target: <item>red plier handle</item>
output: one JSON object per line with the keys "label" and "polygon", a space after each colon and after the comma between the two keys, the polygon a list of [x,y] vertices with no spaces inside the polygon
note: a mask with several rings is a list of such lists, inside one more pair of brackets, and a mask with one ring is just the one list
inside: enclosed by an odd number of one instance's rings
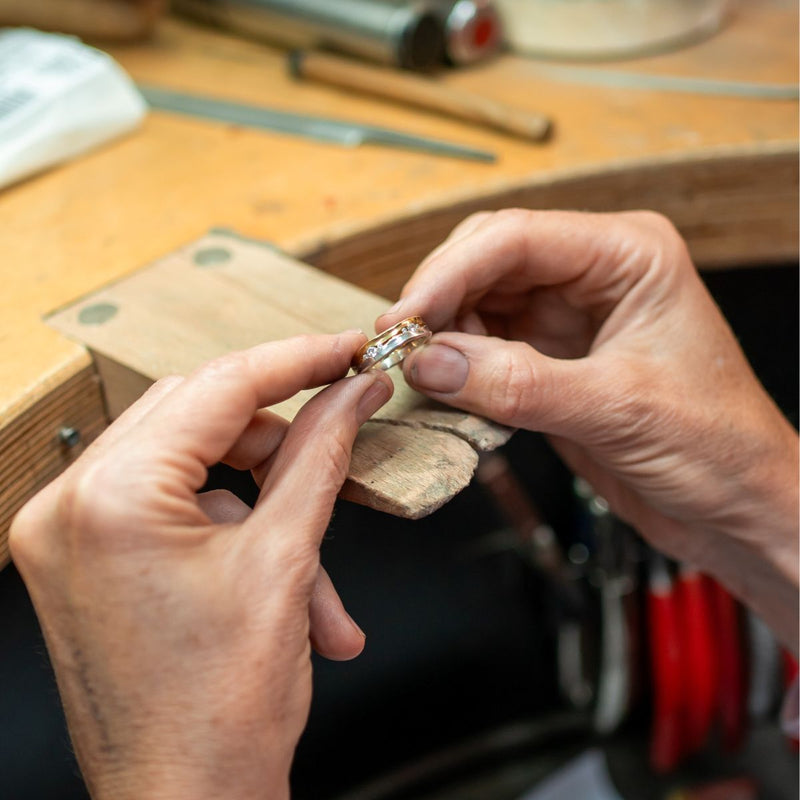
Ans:
{"label": "red plier handle", "polygon": [[686,754],[694,753],[702,749],[708,740],[717,708],[717,660],[712,612],[707,582],[699,571],[686,565],[679,565],[675,590],[680,612],[680,633],[682,645],[682,668],[686,677],[684,692],[685,750]]}
{"label": "red plier handle", "polygon": [[649,563],[648,614],[653,696],[653,716],[650,755],[651,766],[655,771],[663,773],[670,771],[678,765],[684,753],[683,708],[684,678],[681,662],[681,637],[679,627],[679,612],[672,579],[665,558],[657,553],[651,551]]}
{"label": "red plier handle", "polygon": [[721,730],[723,747],[729,752],[738,749],[743,741],[746,722],[745,707],[745,673],[743,652],[740,629],[740,611],[737,602],[721,585],[711,578],[706,577],[706,586],[713,608],[716,630],[718,687],[717,698],[718,714]]}

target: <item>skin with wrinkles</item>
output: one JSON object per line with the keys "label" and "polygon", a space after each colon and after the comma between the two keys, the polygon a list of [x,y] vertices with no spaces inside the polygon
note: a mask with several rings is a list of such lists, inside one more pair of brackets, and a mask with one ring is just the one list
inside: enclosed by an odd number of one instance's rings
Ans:
{"label": "skin with wrinkles", "polygon": [[607,215],[510,210],[470,217],[422,263],[402,293],[401,301],[375,322],[377,330],[410,313],[421,315],[436,332],[429,347],[404,361],[405,376],[414,387],[440,401],[508,425],[545,432],[565,461],[611,503],[611,507],[659,548],[714,575],[765,617],[787,645],[797,652],[798,520],[798,436],[759,384],[731,332],[697,274],[681,238],[665,218],[646,212]]}
{"label": "skin with wrinkles", "polygon": [[[47,641],[77,756],[93,798],[255,798],[288,796],[288,775],[294,748],[307,718],[311,691],[310,642],[331,658],[352,658],[362,650],[365,637],[345,611],[329,579],[319,565],[319,545],[348,468],[351,447],[360,424],[391,396],[391,382],[381,372],[342,379],[364,333],[351,332],[335,336],[303,337],[224,356],[188,377],[161,380],[100,437],[67,472],[27,505],[14,522],[10,539],[13,557],[28,586]],[[227,491],[196,495],[205,480],[207,467],[222,459],[253,470],[263,486],[253,512]],[[311,400],[290,425],[262,408],[305,389],[333,381],[333,385]]]}
{"label": "skin with wrinkles", "polygon": [[[319,560],[319,544],[345,476],[358,427],[391,396],[391,381],[379,369],[344,379],[351,358],[367,337],[354,332],[273,342],[215,360],[187,378],[163,379],[107,430],[70,468],[19,512],[10,532],[11,552],[33,599],[46,639],[79,762],[94,800],[197,800],[289,797],[289,764],[310,708],[312,646],[331,658],[353,658],[364,647],[364,635],[347,614]],[[798,438],[754,376],[688,257],[683,241],[665,219],[648,213],[604,215],[513,210],[470,217],[419,267],[396,306],[375,322],[380,331],[407,316],[421,315],[436,333],[429,347],[411,354],[402,366],[411,385],[440,401],[511,425],[545,432],[568,464],[657,547],[715,576],[760,613],[796,653],[798,621]],[[262,491],[253,511],[227,492],[199,494],[209,466],[219,461],[252,471]],[[301,390],[327,384],[289,424],[265,409]]]}

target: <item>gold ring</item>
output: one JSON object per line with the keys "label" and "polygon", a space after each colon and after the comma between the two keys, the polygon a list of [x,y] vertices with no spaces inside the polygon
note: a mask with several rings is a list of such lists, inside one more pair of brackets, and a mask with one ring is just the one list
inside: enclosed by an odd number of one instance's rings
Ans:
{"label": "gold ring", "polygon": [[400,363],[415,349],[428,342],[432,335],[431,331],[421,317],[414,316],[404,319],[364,344],[356,353],[352,361],[352,367],[358,374],[373,368],[386,370]]}

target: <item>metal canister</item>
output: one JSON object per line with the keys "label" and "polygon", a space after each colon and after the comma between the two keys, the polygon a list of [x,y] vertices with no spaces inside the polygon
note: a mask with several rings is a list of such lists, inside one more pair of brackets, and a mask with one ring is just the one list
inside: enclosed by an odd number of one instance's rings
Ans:
{"label": "metal canister", "polygon": [[416,70],[427,70],[442,62],[444,55],[444,35],[442,17],[435,0],[411,0],[407,3],[383,0],[173,0],[174,10],[214,25],[266,41],[294,48],[327,47],[379,62]]}

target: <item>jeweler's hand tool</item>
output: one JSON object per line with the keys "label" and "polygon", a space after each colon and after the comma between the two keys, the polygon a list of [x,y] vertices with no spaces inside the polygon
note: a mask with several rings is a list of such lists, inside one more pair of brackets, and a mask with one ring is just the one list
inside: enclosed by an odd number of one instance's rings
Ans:
{"label": "jeweler's hand tool", "polygon": [[677,766],[683,755],[684,738],[683,708],[685,671],[681,656],[680,619],[673,582],[666,560],[661,554],[651,551],[649,565],[648,617],[649,621],[650,659],[652,675],[653,715],[650,754],[650,762],[653,769],[660,773],[669,772]]}
{"label": "jeweler's hand tool", "polygon": [[740,610],[737,602],[716,580],[706,577],[705,579],[712,608],[716,633],[717,671],[718,678],[717,711],[721,727],[723,747],[729,752],[737,750],[743,741],[745,726],[745,675],[743,649],[740,631]]}
{"label": "jeweler's hand tool", "polygon": [[296,78],[309,79],[398,102],[408,106],[420,107],[443,115],[471,122],[528,140],[541,141],[548,137],[551,127],[550,120],[542,114],[531,112],[445,84],[435,77],[423,76],[362,63],[332,54],[310,51],[293,51],[288,58],[289,73]]}
{"label": "jeweler's hand tool", "polygon": [[419,151],[431,154],[484,162],[495,162],[496,156],[491,152],[438,140],[356,122],[331,119],[243,104],[197,95],[188,94],[151,86],[138,86],[139,90],[149,105],[154,109],[262,129],[270,130],[351,147],[369,143]]}
{"label": "jeweler's hand tool", "polygon": [[681,643],[681,657],[684,674],[684,692],[683,703],[684,737],[683,753],[688,756],[702,749],[708,738],[717,708],[717,661],[715,652],[710,600],[704,576],[694,568],[681,564],[678,569],[675,590],[679,612]]}
{"label": "jeweler's hand tool", "polygon": [[589,580],[598,588],[601,613],[601,630],[594,721],[595,730],[602,734],[611,734],[623,722],[628,711],[632,693],[634,665],[633,661],[631,620],[629,610],[631,598],[636,586],[636,573],[631,556],[632,549],[631,532],[623,526],[611,512],[605,499],[592,493],[587,504],[595,539],[595,551]]}
{"label": "jeweler's hand tool", "polygon": [[574,709],[586,710],[594,699],[593,676],[589,675],[586,652],[588,609],[583,571],[567,562],[555,532],[547,523],[509,461],[500,451],[482,454],[476,472],[476,479],[494,502],[499,515],[509,526],[482,539],[477,548],[478,552],[516,551],[545,583],[547,618],[555,633],[558,682],[564,697]]}

